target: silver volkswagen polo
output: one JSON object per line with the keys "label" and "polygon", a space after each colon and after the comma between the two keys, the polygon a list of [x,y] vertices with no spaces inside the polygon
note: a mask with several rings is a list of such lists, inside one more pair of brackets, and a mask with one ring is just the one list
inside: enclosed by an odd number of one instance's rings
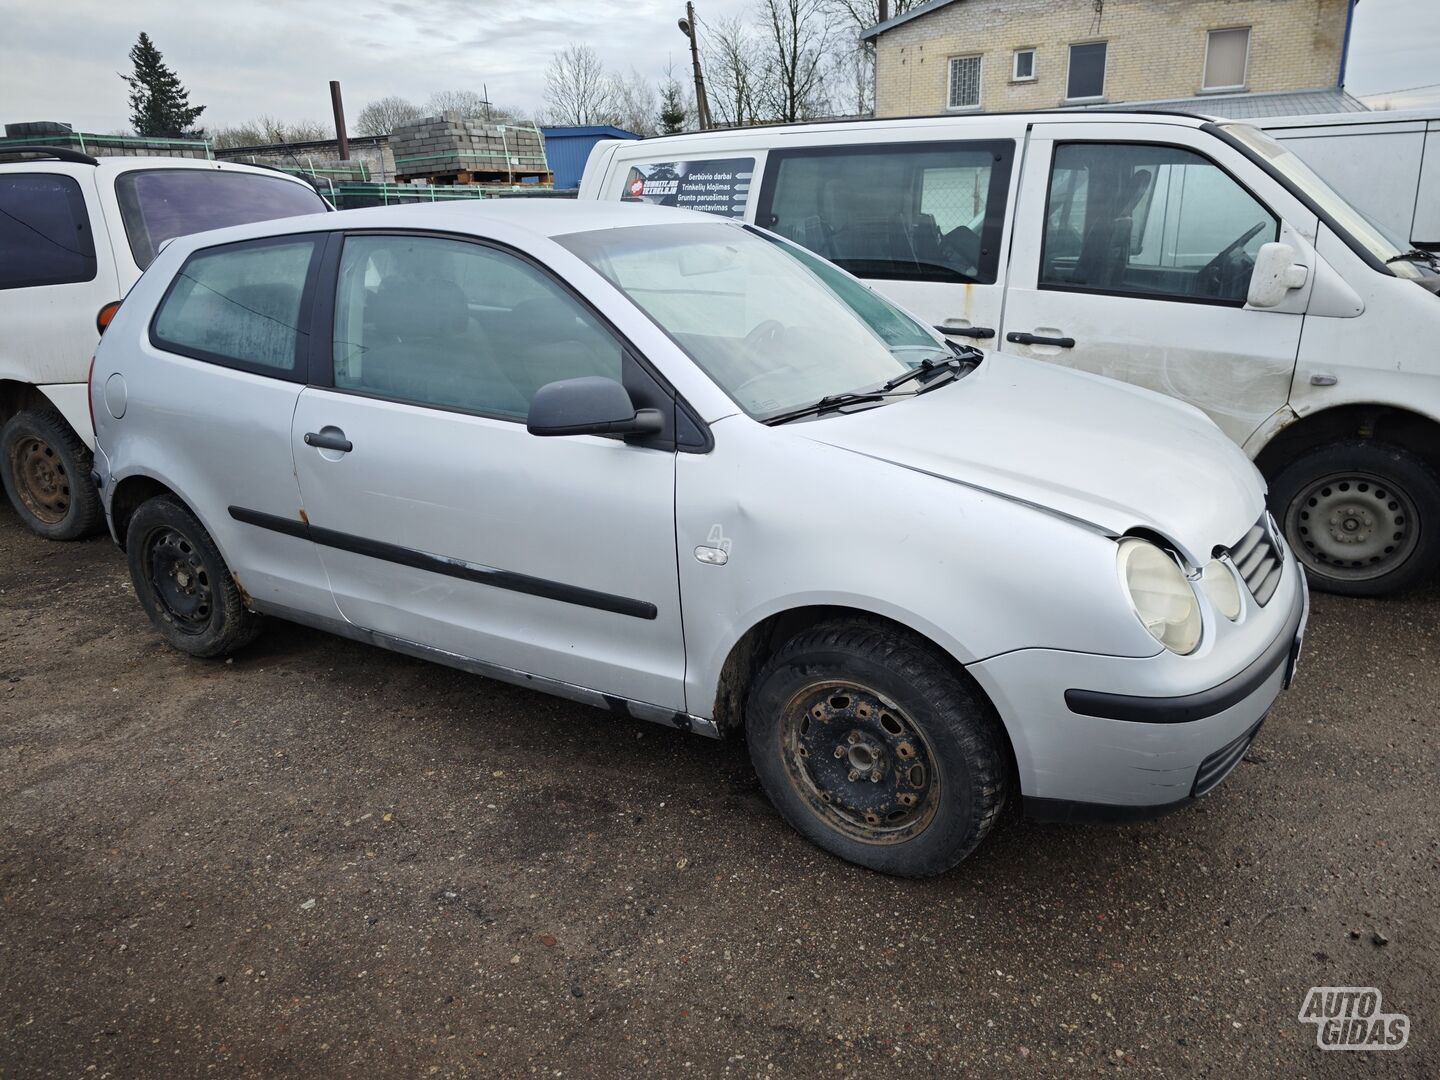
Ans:
{"label": "silver volkswagen polo", "polygon": [[500,201],[358,211],[247,226],[175,240],[135,287],[102,340],[91,379],[98,481],[113,535],[126,551],[138,596],[162,637],[188,654],[213,658],[244,647],[269,615],[704,735],[744,731],[759,779],[784,818],[807,838],[848,860],[895,875],[938,874],[971,853],[1009,802],[1043,820],[1133,820],[1201,797],[1236,765],[1293,672],[1308,607],[1303,577],[1265,509],[1261,479],[1243,454],[1195,409],[1120,383],[952,344],[830,264],[753,227],[677,210],[624,205]]}

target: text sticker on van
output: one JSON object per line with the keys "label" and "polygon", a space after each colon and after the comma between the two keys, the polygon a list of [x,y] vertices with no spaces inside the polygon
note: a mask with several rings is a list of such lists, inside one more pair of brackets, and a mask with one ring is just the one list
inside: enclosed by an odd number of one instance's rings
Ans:
{"label": "text sticker on van", "polygon": [[622,199],[626,201],[639,201],[700,211],[727,217],[743,217],[755,164],[754,157],[696,161],[676,161],[637,165],[630,169]]}

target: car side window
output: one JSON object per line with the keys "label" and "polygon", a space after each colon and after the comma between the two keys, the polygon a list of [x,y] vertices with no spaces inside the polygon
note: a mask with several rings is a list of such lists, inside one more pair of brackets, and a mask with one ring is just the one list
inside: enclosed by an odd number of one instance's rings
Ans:
{"label": "car side window", "polygon": [[771,154],[756,221],[863,278],[988,284],[996,282],[1013,150],[1011,141],[977,143],[826,147],[779,151]]}
{"label": "car side window", "polygon": [[1279,222],[1268,209],[1214,162],[1189,150],[1162,145],[1077,143],[1057,145],[1052,165],[1039,284],[1044,288],[1243,305],[1259,246],[1278,238]]}
{"label": "car side window", "polygon": [[317,236],[268,239],[200,250],[191,256],[181,268],[156,314],[152,328],[152,340],[158,347],[231,367],[290,378],[303,378],[302,347],[307,340],[310,296],[308,286],[319,243]]}
{"label": "car side window", "polygon": [[90,281],[96,277],[97,263],[92,232],[80,184],[72,177],[45,173],[0,175],[0,289],[22,288]]}
{"label": "car side window", "polygon": [[554,380],[597,375],[622,380],[623,352],[620,344],[578,300],[542,271],[516,255],[477,243],[436,237],[357,234],[346,239],[340,263],[333,339],[334,386],[402,401],[522,420],[537,389]]}

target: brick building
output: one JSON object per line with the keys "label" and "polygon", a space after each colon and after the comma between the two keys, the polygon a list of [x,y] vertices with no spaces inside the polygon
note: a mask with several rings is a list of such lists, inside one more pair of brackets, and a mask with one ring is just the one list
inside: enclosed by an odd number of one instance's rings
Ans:
{"label": "brick building", "polygon": [[[876,116],[895,116],[1013,110],[1209,98],[1216,106],[1268,95],[1302,100],[1308,93],[1336,103],[1333,108],[1359,107],[1343,93],[1344,65],[1354,0],[931,0],[865,31],[876,50]],[[1281,109],[1316,112],[1286,101]],[[1251,115],[1271,110],[1250,108]]]}

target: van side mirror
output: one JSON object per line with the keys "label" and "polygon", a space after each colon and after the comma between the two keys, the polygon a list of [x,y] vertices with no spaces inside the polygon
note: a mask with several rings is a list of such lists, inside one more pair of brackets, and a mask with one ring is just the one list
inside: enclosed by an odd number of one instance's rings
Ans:
{"label": "van side mirror", "polygon": [[1257,252],[1247,294],[1247,303],[1254,308],[1271,308],[1279,305],[1290,291],[1303,287],[1308,279],[1309,268],[1297,262],[1298,254],[1291,245],[1280,242],[1270,242],[1262,245]]}
{"label": "van side mirror", "polygon": [[540,387],[532,399],[527,416],[527,431],[536,436],[559,436],[589,434],[651,435],[660,433],[665,428],[662,413],[655,409],[636,409],[627,391],[617,380],[599,376],[587,376],[552,382]]}

